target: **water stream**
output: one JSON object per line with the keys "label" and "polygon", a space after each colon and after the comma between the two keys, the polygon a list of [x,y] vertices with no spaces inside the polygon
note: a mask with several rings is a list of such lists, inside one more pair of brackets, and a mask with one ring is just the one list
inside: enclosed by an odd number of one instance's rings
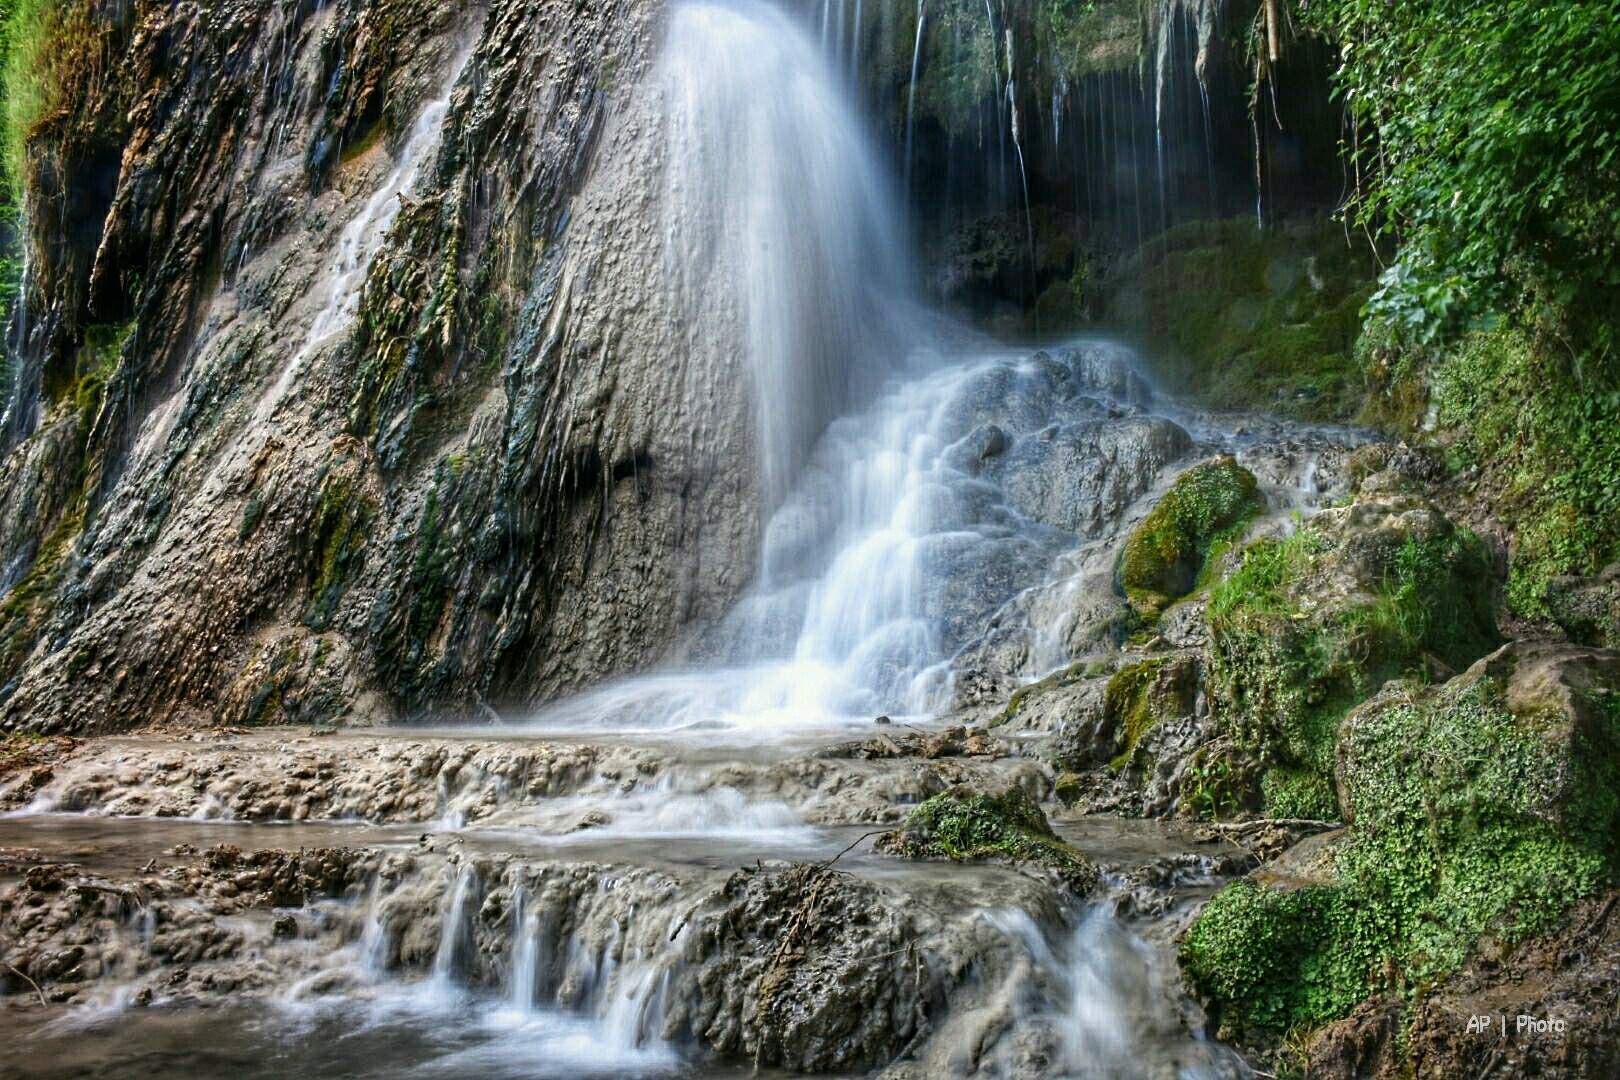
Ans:
{"label": "water stream", "polygon": [[[738,605],[659,672],[612,683],[508,724],[498,734],[515,741],[568,736],[651,754],[597,766],[594,775],[532,797],[504,773],[459,803],[445,785],[427,838],[355,824],[355,839],[299,832],[276,843],[374,844],[396,862],[346,899],[300,915],[344,943],[337,951],[277,932],[263,953],[300,976],[270,1009],[226,1008],[204,1018],[178,1007],[124,1028],[71,1017],[30,1043],[30,1075],[69,1075],[122,1039],[125,1076],[167,1066],[200,1075],[649,1076],[721,1072],[679,1039],[702,964],[698,901],[762,858],[832,860],[863,837],[808,821],[819,805],[792,786],[818,766],[772,772],[787,742],[867,733],[878,715],[925,725],[951,705],[956,658],[1022,595],[1080,584],[1074,563],[1087,541],[1106,542],[1197,447],[1242,449],[1242,437],[1156,407],[1127,346],[1098,339],[1044,352],[999,347],[923,313],[914,293],[905,225],[844,77],[806,25],[758,0],[688,0],[675,8],[652,81],[666,102],[668,220],[660,221],[671,289],[735,295],[756,398],[765,512],[760,560]],[[969,909],[959,921],[992,934],[1008,1024],[1022,1032],[976,1066],[981,1075],[1026,1075],[1020,1045],[1046,1046],[1048,1076],[1239,1076],[1239,1062],[1198,1036],[1161,953],[1102,907],[1042,913],[988,906],[1015,888],[993,870],[900,866],[857,850],[841,867],[916,893],[924,910],[942,895]],[[313,350],[353,319],[364,274],[438,140],[455,74],[423,110],[379,186],[340,236],[321,309],[264,407],[273,409]],[[820,9],[823,39],[858,64],[860,3],[848,36],[845,2]],[[192,820],[164,825],[202,844],[269,827]],[[1018,673],[1029,679],[1070,658],[1055,642]],[[1023,160],[1015,93],[997,69],[1012,140]],[[846,798],[872,774],[851,766],[848,790],[816,798]]]}

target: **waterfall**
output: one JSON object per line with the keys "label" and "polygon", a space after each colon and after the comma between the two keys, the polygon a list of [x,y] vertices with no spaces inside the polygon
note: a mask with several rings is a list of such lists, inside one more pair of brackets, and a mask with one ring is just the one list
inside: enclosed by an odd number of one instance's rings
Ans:
{"label": "waterfall", "polygon": [[[891,184],[863,130],[848,86],[799,24],[766,4],[697,0],[676,7],[656,78],[667,100],[667,189],[662,222],[669,278],[694,299],[712,294],[735,297],[757,403],[762,482],[768,505],[780,499],[826,424],[865,397],[895,368],[907,341],[907,314],[915,305],[906,256],[908,245]],[[839,4],[837,41],[843,42],[843,4]]]}
{"label": "waterfall", "polygon": [[526,914],[527,892],[520,885],[514,892],[512,921],[514,948],[514,955],[511,970],[509,995],[512,1008],[521,1015],[532,1013],[536,1004],[537,984],[541,962],[541,926],[538,914]]}
{"label": "waterfall", "polygon": [[467,907],[478,884],[477,874],[471,866],[465,866],[458,876],[444,917],[439,944],[434,960],[433,975],[435,983],[445,987],[452,982],[465,949],[468,936],[468,918]]}

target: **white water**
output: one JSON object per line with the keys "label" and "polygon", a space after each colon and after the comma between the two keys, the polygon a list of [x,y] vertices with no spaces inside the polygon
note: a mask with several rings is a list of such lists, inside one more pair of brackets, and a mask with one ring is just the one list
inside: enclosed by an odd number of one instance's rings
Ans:
{"label": "white water", "polygon": [[663,222],[668,280],[693,298],[715,291],[736,298],[759,412],[761,475],[768,503],[783,495],[824,425],[868,395],[919,340],[905,230],[889,181],[863,131],[847,86],[803,27],[767,3],[694,0],[676,7],[655,77],[667,100],[667,220]]}
{"label": "white water", "polygon": [[869,408],[833,422],[766,530],[759,581],[700,649],[712,666],[619,680],[549,708],[530,722],[546,728],[596,731],[731,730],[771,740],[788,730],[866,724],[879,713],[914,717],[940,708],[950,688],[946,662],[972,631],[1018,591],[1042,581],[1057,554],[1075,544],[1075,537],[1022,516],[990,473],[976,473],[978,443],[995,423],[1004,440],[1033,439],[1048,425],[1102,409],[1100,391],[1079,386],[1079,372],[1058,359],[982,354],[891,385]]}
{"label": "white water", "polygon": [[[1052,935],[1021,910],[985,912],[985,921],[1024,947],[1031,969],[1015,1008],[1020,1023],[1048,1032],[1055,1053],[1042,1074],[1065,1080],[1142,1080],[1173,1076],[1180,1080],[1222,1080],[1252,1075],[1231,1051],[1181,1027],[1173,985],[1165,976],[1166,961],[1154,955],[1154,947],[1127,931],[1105,906],[1085,912],[1073,930]],[[1017,1063],[1003,1063],[1016,1075]]]}

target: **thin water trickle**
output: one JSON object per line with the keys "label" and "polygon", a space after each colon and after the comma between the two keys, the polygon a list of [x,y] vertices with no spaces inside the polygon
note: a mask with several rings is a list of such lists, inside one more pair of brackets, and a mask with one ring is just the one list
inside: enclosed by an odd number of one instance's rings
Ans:
{"label": "thin water trickle", "polygon": [[451,65],[451,73],[438,96],[423,106],[383,181],[339,235],[330,268],[324,273],[321,304],[299,348],[257,409],[261,418],[272,414],[291,388],[318,347],[351,324],[358,309],[366,274],[400,212],[403,198],[415,189],[423,170],[439,146],[450,97],[471,54],[467,50]]}
{"label": "thin water trickle", "polygon": [[912,192],[912,180],[916,95],[927,12],[926,0],[919,0],[916,18],[916,32],[911,66],[907,100],[906,137],[904,153],[905,181],[905,194],[910,199]]}
{"label": "thin water trickle", "polygon": [[433,967],[433,981],[443,987],[453,984],[458,966],[465,952],[468,935],[468,904],[472,901],[478,882],[477,873],[470,866],[462,869],[458,876],[445,914]]}

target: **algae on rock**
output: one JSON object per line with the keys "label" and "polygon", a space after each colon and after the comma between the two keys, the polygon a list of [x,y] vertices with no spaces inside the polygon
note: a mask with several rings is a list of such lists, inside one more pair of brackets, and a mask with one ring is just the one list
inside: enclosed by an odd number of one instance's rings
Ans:
{"label": "algae on rock", "polygon": [[913,811],[901,827],[878,838],[875,847],[880,851],[914,859],[947,859],[954,862],[988,860],[1031,865],[1052,870],[1076,892],[1088,892],[1096,883],[1097,869],[1089,859],[1057,836],[1036,802],[1019,787],[1013,787],[996,796],[958,787],[926,800]]}

